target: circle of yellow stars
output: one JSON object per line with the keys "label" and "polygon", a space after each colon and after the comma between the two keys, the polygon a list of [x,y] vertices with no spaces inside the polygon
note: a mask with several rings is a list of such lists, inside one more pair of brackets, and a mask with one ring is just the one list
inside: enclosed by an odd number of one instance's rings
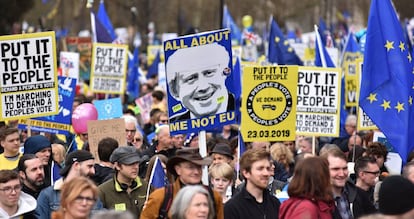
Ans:
{"label": "circle of yellow stars", "polygon": [[[379,105],[383,108],[384,112],[391,108],[391,101],[383,99],[381,105]],[[405,110],[405,103],[403,102],[397,101],[396,106],[395,104],[394,109],[396,109],[398,113]],[[386,40],[386,42],[384,46],[386,48],[387,52],[389,52],[394,49],[394,41],[392,41]],[[370,93],[370,95],[366,98],[368,99],[371,105],[374,102],[378,101],[377,97],[377,93]],[[407,49],[406,48],[405,43],[401,41],[400,40],[398,47],[402,53],[403,52]],[[409,95],[408,100],[408,104],[411,106],[413,103],[413,97]],[[410,52],[408,52],[407,58],[410,63],[412,62],[412,58]],[[414,74],[414,67],[412,70],[412,74]],[[414,89],[414,83],[411,88]]]}
{"label": "circle of yellow stars", "polygon": [[[287,47],[288,47],[287,50],[288,52],[292,53],[294,51],[292,47],[290,47],[289,42],[286,40],[284,40],[283,45]],[[281,38],[277,37],[275,37],[274,42],[275,40],[276,44],[280,44],[279,43],[281,40]]]}

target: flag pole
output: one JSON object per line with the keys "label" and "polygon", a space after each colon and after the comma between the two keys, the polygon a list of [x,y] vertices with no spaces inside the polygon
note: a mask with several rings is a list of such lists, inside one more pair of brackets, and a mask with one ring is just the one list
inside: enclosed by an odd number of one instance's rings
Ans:
{"label": "flag pole", "polygon": [[146,201],[148,200],[151,187],[151,185],[154,175],[155,171],[159,158],[159,157],[155,155],[153,155],[157,157],[156,158],[153,166],[151,172],[148,184],[148,186],[146,194]]}
{"label": "flag pole", "polygon": [[[198,136],[199,138],[199,152],[202,158],[203,156],[203,158],[209,155],[207,155],[206,136],[206,132],[207,131],[204,130],[200,131]],[[209,185],[208,176],[208,167],[206,166],[205,165],[202,169],[202,183],[205,185]]]}

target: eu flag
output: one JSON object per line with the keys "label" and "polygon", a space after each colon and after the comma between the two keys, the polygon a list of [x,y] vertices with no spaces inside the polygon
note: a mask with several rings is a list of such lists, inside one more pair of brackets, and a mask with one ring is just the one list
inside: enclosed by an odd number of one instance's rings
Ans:
{"label": "eu flag", "polygon": [[237,41],[235,42],[240,43],[242,38],[242,33],[237,25],[234,21],[226,5],[225,5],[223,9],[223,13],[222,28],[229,28],[231,32],[231,35],[232,41]]}
{"label": "eu flag", "polygon": [[128,95],[134,99],[138,98],[139,96],[139,70],[138,72],[139,64],[139,47],[135,47],[133,57],[133,59],[130,59],[128,65],[128,76],[127,91]]}
{"label": "eu flag", "polygon": [[321,38],[322,44],[324,46],[326,46],[327,42],[326,37],[328,32],[329,34],[329,31],[327,27],[326,22],[324,21],[322,17],[320,17],[319,22],[319,27],[318,32]]}
{"label": "eu flag", "polygon": [[246,146],[241,133],[239,128],[238,139],[238,159],[239,163],[238,161],[236,168],[237,173],[237,177],[238,179],[241,173],[240,168],[240,159],[245,151],[246,151]]}
{"label": "eu flag", "polygon": [[92,12],[91,13],[91,24],[93,35],[93,42],[108,43],[112,43],[115,39],[114,37],[113,39],[108,31],[96,15]]}
{"label": "eu flag", "polygon": [[148,71],[146,77],[148,79],[154,76],[158,75],[158,71],[159,71],[158,67],[160,62],[160,52],[158,51],[156,56],[152,64],[148,67]]}
{"label": "eu flag", "polygon": [[354,53],[358,53],[360,51],[360,47],[355,38],[354,34],[351,31],[348,35],[348,38],[345,45],[344,49],[344,53],[349,52]]}
{"label": "eu flag", "polygon": [[100,1],[99,9],[98,10],[97,17],[101,23],[105,28],[105,29],[114,41],[115,38],[116,40],[116,35],[113,27],[109,17],[107,13],[104,5],[104,1]]}
{"label": "eu flag", "polygon": [[276,63],[280,65],[303,65],[303,63],[297,55],[292,47],[290,47],[289,43],[285,38],[283,34],[275,20],[272,17],[271,22],[270,33],[269,37],[268,60],[271,63]]}
{"label": "eu flag", "polygon": [[318,31],[318,28],[315,24],[315,32],[316,36],[315,45],[315,60],[314,62],[315,66],[322,67],[335,67],[335,65],[329,55],[324,45],[323,44],[321,37]]}
{"label": "eu flag", "polygon": [[161,161],[157,156],[152,169],[149,181],[149,184],[156,188],[164,187],[166,180],[166,175],[162,166]]}
{"label": "eu flag", "polygon": [[404,163],[406,162],[408,153],[414,149],[414,142],[409,140],[414,136],[414,132],[412,107],[414,91],[414,83],[412,57],[404,38],[402,29],[390,0],[372,0],[369,16],[367,29],[363,68],[359,103],[365,112],[384,134],[393,147],[392,150],[400,155]]}
{"label": "eu flag", "polygon": [[233,71],[230,76],[231,78],[232,76],[231,80],[226,80],[226,87],[233,91],[235,99],[236,104],[235,105],[235,110],[237,121],[240,122],[241,115],[240,111],[241,101],[241,65],[240,60],[238,57],[235,64],[233,67]]}

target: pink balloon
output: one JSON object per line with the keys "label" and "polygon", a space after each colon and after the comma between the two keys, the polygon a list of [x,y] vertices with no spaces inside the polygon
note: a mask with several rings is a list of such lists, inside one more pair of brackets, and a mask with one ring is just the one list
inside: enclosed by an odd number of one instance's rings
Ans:
{"label": "pink balloon", "polygon": [[72,125],[74,130],[77,134],[86,133],[87,133],[87,121],[92,120],[97,120],[98,116],[98,113],[94,105],[90,103],[84,103],[76,107],[72,114]]}

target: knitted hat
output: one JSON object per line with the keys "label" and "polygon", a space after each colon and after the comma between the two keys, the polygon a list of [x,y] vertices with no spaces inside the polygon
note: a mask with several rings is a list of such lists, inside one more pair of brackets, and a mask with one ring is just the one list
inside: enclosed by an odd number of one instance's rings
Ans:
{"label": "knitted hat", "polygon": [[36,135],[34,136],[28,137],[24,143],[24,153],[27,154],[34,154],[44,149],[45,148],[51,148],[51,143],[45,136],[41,135]]}
{"label": "knitted hat", "polygon": [[68,154],[65,160],[65,165],[63,169],[61,169],[60,174],[61,176],[66,177],[73,164],[76,162],[82,162],[88,160],[93,160],[94,158],[92,154],[88,151],[84,150],[77,150],[79,151],[70,152],[72,153]]}
{"label": "knitted hat", "polygon": [[409,211],[414,208],[414,203],[413,199],[414,195],[414,184],[407,179],[401,176],[398,176],[390,176],[384,179],[383,183],[381,185],[379,192],[379,210],[382,214],[387,215],[398,215],[403,214]]}

